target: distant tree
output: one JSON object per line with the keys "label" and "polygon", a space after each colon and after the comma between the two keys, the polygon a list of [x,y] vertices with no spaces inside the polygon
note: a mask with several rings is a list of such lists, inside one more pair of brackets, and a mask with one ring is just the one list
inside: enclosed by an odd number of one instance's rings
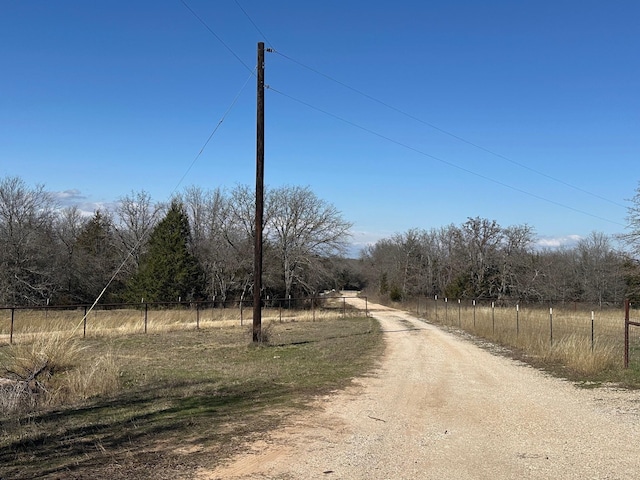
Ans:
{"label": "distant tree", "polygon": [[512,226],[503,229],[503,239],[501,247],[499,251],[500,267],[498,293],[498,298],[505,298],[512,297],[520,299],[528,298],[530,291],[529,273],[533,259],[533,249],[534,231],[532,227],[525,224],[523,225]]}
{"label": "distant tree", "polygon": [[497,297],[499,269],[499,250],[504,237],[503,230],[496,222],[477,217],[468,219],[462,226],[463,241],[466,247],[465,255],[468,261],[471,292],[467,292],[473,297]]}
{"label": "distant tree", "polygon": [[236,188],[228,198],[222,190],[205,191],[197,187],[189,187],[183,195],[185,207],[190,218],[192,229],[193,252],[203,268],[206,277],[205,286],[207,296],[223,303],[227,301],[231,295],[238,295],[242,301],[252,282],[253,262],[253,240],[250,232],[245,229],[245,211],[244,204],[252,204],[252,195],[242,187]]}
{"label": "distant tree", "polygon": [[41,184],[31,189],[19,177],[9,177],[0,180],[0,304],[32,305],[44,303],[57,288],[57,278],[54,259],[57,255],[57,244],[53,228],[55,217],[55,202]]}
{"label": "distant tree", "polygon": [[344,219],[339,211],[332,205],[319,199],[308,187],[288,186],[271,191],[268,196],[266,236],[278,259],[286,298],[291,294],[294,286],[305,292],[312,293],[318,288],[317,274],[326,270],[321,259],[343,253],[346,247],[346,242],[352,224]]}
{"label": "distant tree", "polygon": [[150,234],[147,251],[141,259],[139,271],[133,276],[128,285],[127,297],[132,301],[139,301],[143,299],[154,302],[165,301],[191,300],[201,297],[203,290],[203,274],[195,257],[191,251],[191,238],[189,220],[182,203],[177,200],[173,200],[164,218],[158,223]]}
{"label": "distant tree", "polygon": [[623,272],[624,259],[618,253],[613,250],[609,237],[599,232],[592,232],[588,237],[580,240],[577,246],[577,271],[582,293],[581,300],[601,305],[605,302],[620,303],[625,290],[622,272]]}
{"label": "distant tree", "polygon": [[140,267],[140,260],[146,251],[150,232],[158,222],[158,218],[163,209],[163,205],[152,202],[151,196],[143,190],[138,192],[133,192],[120,198],[115,208],[114,232],[121,259],[127,259],[124,265],[124,271],[130,275]]}
{"label": "distant tree", "polygon": [[640,181],[638,187],[636,188],[634,197],[630,200],[631,204],[628,208],[627,218],[627,232],[621,235],[620,236],[630,249],[631,253],[638,259],[640,259]]}
{"label": "distant tree", "polygon": [[[110,215],[97,210],[90,219],[86,220],[77,237],[74,254],[75,278],[75,289],[69,292],[80,302],[92,302],[97,299],[103,289],[107,286],[118,266],[119,256],[115,246],[113,223]],[[109,292],[100,300],[107,302],[115,300],[121,288],[121,282],[117,281],[109,286]]]}
{"label": "distant tree", "polygon": [[78,303],[77,299],[73,298],[73,293],[77,287],[77,251],[76,246],[77,238],[86,220],[79,208],[75,206],[61,209],[55,219],[54,228],[57,246],[56,256],[51,259],[54,262],[56,271],[56,282],[57,288],[51,292],[51,301],[54,303]]}

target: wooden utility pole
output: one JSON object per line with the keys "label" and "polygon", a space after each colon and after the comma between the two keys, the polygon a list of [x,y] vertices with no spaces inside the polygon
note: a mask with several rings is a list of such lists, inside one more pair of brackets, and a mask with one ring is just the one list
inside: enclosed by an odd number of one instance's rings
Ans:
{"label": "wooden utility pole", "polygon": [[254,261],[253,312],[253,342],[262,342],[261,321],[261,296],[262,280],[263,234],[264,190],[264,42],[258,42],[257,63],[257,119],[256,142],[256,162],[255,227]]}

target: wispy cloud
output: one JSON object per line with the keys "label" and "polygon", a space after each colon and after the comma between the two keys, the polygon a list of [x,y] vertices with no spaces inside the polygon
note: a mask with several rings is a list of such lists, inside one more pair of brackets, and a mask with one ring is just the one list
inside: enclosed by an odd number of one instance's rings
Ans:
{"label": "wispy cloud", "polygon": [[574,234],[572,235],[561,236],[555,237],[540,237],[536,240],[535,245],[539,248],[548,248],[553,249],[565,247],[572,247],[576,245],[583,237],[579,235]]}
{"label": "wispy cloud", "polygon": [[80,202],[86,201],[87,196],[82,194],[80,190],[76,189],[67,190],[58,192],[49,192],[53,197],[60,205],[65,206],[70,206],[75,205]]}
{"label": "wispy cloud", "polygon": [[49,192],[58,205],[63,208],[76,206],[83,215],[90,216],[94,214],[96,210],[107,211],[112,211],[115,205],[115,203],[91,201],[88,195],[83,194],[79,189],[70,189],[69,190]]}

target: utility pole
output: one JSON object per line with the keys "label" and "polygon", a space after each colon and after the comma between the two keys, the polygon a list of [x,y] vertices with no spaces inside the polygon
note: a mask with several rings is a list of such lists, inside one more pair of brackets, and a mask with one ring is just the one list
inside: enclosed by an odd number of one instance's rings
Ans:
{"label": "utility pole", "polygon": [[257,47],[257,118],[256,141],[256,167],[255,222],[254,264],[253,309],[253,342],[262,342],[261,321],[261,299],[262,277],[263,242],[264,185],[264,42],[258,42]]}

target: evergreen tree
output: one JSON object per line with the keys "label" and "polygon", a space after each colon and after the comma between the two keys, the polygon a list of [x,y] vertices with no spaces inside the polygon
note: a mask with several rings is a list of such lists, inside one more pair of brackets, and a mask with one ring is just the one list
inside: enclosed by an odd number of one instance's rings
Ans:
{"label": "evergreen tree", "polygon": [[147,302],[155,302],[185,300],[192,300],[201,297],[203,278],[202,271],[195,257],[190,250],[191,237],[188,217],[181,202],[173,200],[165,218],[159,222],[150,235],[148,249],[141,261],[140,268],[130,281],[127,296],[130,301],[139,301],[144,298]]}
{"label": "evergreen tree", "polygon": [[[113,273],[116,269],[118,261],[114,244],[112,221],[108,214],[104,214],[98,210],[82,227],[76,240],[74,255],[70,257],[71,274],[69,278],[69,289],[67,293],[69,299],[89,303],[94,301],[108,282]],[[107,295],[103,297],[103,301],[113,301],[119,286],[119,282],[115,282],[111,287]]]}

